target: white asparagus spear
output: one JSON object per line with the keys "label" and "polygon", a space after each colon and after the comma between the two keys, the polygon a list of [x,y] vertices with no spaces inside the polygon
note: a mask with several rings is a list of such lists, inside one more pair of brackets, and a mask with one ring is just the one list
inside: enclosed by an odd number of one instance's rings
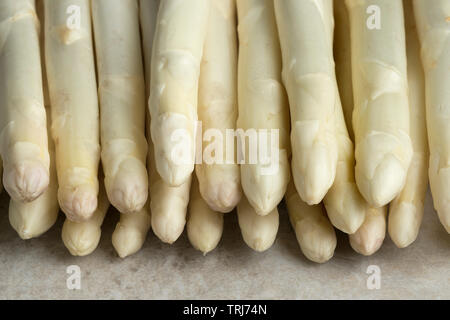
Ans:
{"label": "white asparagus spear", "polygon": [[97,207],[98,183],[98,166],[100,154],[99,141],[99,116],[97,90],[91,29],[90,0],[45,0],[45,49],[47,72],[52,110],[52,134],[56,149],[56,161],[59,185],[58,198],[60,206],[69,219],[79,221],[89,219]]}
{"label": "white asparagus spear", "polygon": [[334,43],[333,47],[335,64],[336,77],[338,85],[341,102],[346,124],[350,138],[354,143],[354,135],[352,123],[352,116],[354,103],[353,96],[352,80],[351,57],[350,42],[351,44],[350,33],[350,28],[348,12],[344,1],[340,0],[334,0],[333,5],[335,22],[334,39]]}
{"label": "white asparagus spear", "polygon": [[29,202],[37,198],[47,189],[49,182],[49,162],[48,141],[46,125],[46,116],[43,98],[42,77],[38,31],[40,25],[35,12],[35,0],[2,0],[0,4],[0,152],[3,162],[3,184],[6,190],[15,201]]}
{"label": "white asparagus spear", "polygon": [[151,137],[154,143],[156,168],[162,179],[172,186],[178,186],[187,181],[194,169],[198,90],[198,82],[204,41],[206,34],[210,3],[208,0],[166,0],[161,2],[158,14],[152,57],[151,84],[149,106],[151,117]]}
{"label": "white asparagus spear", "polygon": [[[127,214],[121,214],[120,220],[115,229],[112,236],[112,242],[116,251],[121,258],[124,258],[135,253],[140,250],[145,241],[149,229],[151,225],[149,202],[138,212]],[[140,20],[142,25],[143,45],[145,53],[151,55],[151,45],[159,2],[154,0],[142,0],[140,3]],[[149,158],[146,160],[149,162],[154,160]],[[148,93],[144,96],[148,97]],[[148,74],[146,68],[146,74]]]}
{"label": "white asparagus spear", "polygon": [[[409,105],[408,101],[406,59],[403,8],[401,0],[345,0],[350,17],[351,39],[352,72],[354,100],[355,106],[353,113],[353,126],[356,143],[355,153],[356,163],[356,180],[359,190],[371,206],[378,207],[384,206],[396,197],[403,188],[412,155],[412,146],[409,134]],[[376,24],[368,26],[367,20],[369,19],[367,12],[369,5],[379,8],[381,23],[379,30]]]}
{"label": "white asparagus spear", "polygon": [[139,9],[137,0],[97,0],[92,2],[92,11],[99,81],[99,96],[101,112],[101,157],[105,175],[105,187],[111,204],[122,213],[130,213],[140,211],[146,203],[148,195],[148,177],[145,163],[147,154],[147,142],[145,136],[145,87],[139,26]]}
{"label": "white asparagus spear", "polygon": [[332,0],[299,1],[295,0],[274,1],[283,59],[283,82],[286,87],[289,98],[291,114],[292,176],[297,190],[301,198],[310,205],[320,203],[335,179],[338,156],[337,143],[335,135],[335,113],[334,64],[332,56],[333,15]]}
{"label": "white asparagus spear", "polygon": [[414,19],[414,14],[411,0],[403,1],[404,5],[407,52],[407,66],[410,108],[410,134],[413,145],[413,158],[408,173],[406,183],[404,188],[397,198],[390,204],[389,211],[388,229],[390,237],[398,247],[403,248],[411,244],[417,237],[421,223],[424,211],[424,201],[428,185],[428,159],[429,155],[427,138],[426,119],[425,96],[425,87],[424,74],[420,57],[420,46]]}
{"label": "white asparagus spear", "polygon": [[[211,6],[208,24],[208,30],[205,41],[199,79],[198,110],[198,116],[202,124],[202,129],[206,134],[209,130],[220,131],[222,139],[218,141],[211,141],[211,143],[222,143],[222,158],[217,153],[212,156],[213,163],[206,162],[207,159],[203,158],[202,163],[196,165],[196,174],[199,181],[201,195],[213,210],[221,212],[229,212],[237,205],[241,196],[240,169],[237,163],[226,164],[226,129],[235,129],[237,114],[237,45],[236,22],[236,9],[235,0],[211,0]],[[203,143],[202,155],[208,150],[208,143]]]}
{"label": "white asparagus spear", "polygon": [[275,241],[279,225],[279,215],[277,207],[276,207],[269,213],[263,216],[258,214],[250,204],[245,196],[243,196],[240,201],[237,207],[238,222],[244,242],[255,251],[262,252],[270,248]]}
{"label": "white asparagus spear", "polygon": [[[354,143],[354,138],[352,121],[353,107],[353,94],[351,66],[350,35],[350,29],[348,12],[344,1],[334,0],[334,10],[336,22],[334,48],[334,54],[336,65],[336,77],[338,82],[340,97],[342,101],[342,107],[349,134]],[[367,255],[374,253],[381,245],[382,241],[378,243],[380,233],[379,230],[385,230],[385,219],[381,219],[382,215],[387,209],[384,207],[376,209],[370,207],[368,203],[364,200],[364,222],[357,231],[356,234],[350,237],[350,241],[359,252],[363,252]],[[338,173],[335,180],[338,180]],[[358,241],[353,240],[357,237]],[[327,213],[330,217],[330,212]],[[374,219],[373,216],[378,217]]]}
{"label": "white asparagus spear", "polygon": [[223,213],[212,210],[201,196],[199,188],[199,184],[196,178],[193,178],[193,182],[191,188],[190,199],[188,211],[187,225],[186,226],[188,238],[193,247],[201,252],[205,255],[216,248],[222,236],[224,221]]}
{"label": "white asparagus spear", "polygon": [[[319,76],[326,79],[321,83],[326,87],[329,80],[333,86],[333,98],[327,98],[322,106],[322,114],[318,113],[315,115],[322,116],[325,109],[332,113],[323,119],[326,125],[320,130],[335,130],[334,134],[326,133],[334,139],[332,143],[334,147],[338,146],[338,164],[333,164],[336,176],[332,185],[325,196],[324,201],[327,211],[332,223],[338,228],[347,233],[354,233],[363,222],[365,213],[365,204],[356,186],[353,171],[354,162],[353,151],[353,145],[348,134],[336,85],[332,47],[333,23],[332,2],[328,1],[300,2],[290,1],[276,2],[276,9],[280,35],[293,38],[281,40],[285,61],[285,83],[291,86],[291,99],[300,103],[305,96],[297,87],[296,77],[305,78],[313,78]],[[297,58],[296,55],[301,55],[301,50],[308,52],[320,51],[313,56],[305,56],[310,59],[320,58],[312,64],[307,60],[300,62],[303,58]],[[309,41],[309,33],[315,31],[315,36],[322,39],[317,43]],[[305,14],[304,22],[294,17],[296,14]],[[297,164],[293,153],[293,171]],[[311,203],[320,202],[322,194]],[[306,108],[311,107],[305,103],[304,107],[299,105],[298,108]],[[297,130],[293,120],[292,125],[293,131]],[[332,102],[333,106],[325,105]],[[316,92],[321,96],[323,92]],[[299,190],[306,190],[300,186]],[[316,147],[320,148],[320,142]],[[292,140],[293,145],[297,144]]]}
{"label": "white asparagus spear", "polygon": [[93,252],[97,248],[101,234],[101,226],[105,216],[109,208],[109,202],[102,182],[100,186],[98,198],[98,206],[90,218],[80,222],[71,221],[67,217],[63,225],[61,236],[64,244],[71,254],[75,256],[85,256]]}
{"label": "white asparagus spear", "polygon": [[[337,0],[334,2],[335,6],[336,29],[335,34],[334,54],[336,63],[336,75],[338,82],[343,111],[347,125],[348,131],[354,143],[354,138],[352,122],[353,107],[353,93],[351,68],[350,35],[350,29],[348,13],[344,1]],[[364,252],[367,256],[373,253],[382,245],[382,240],[379,241],[381,232],[383,234],[382,238],[384,239],[385,226],[386,222],[382,215],[388,209],[384,207],[375,209],[370,207],[368,203],[364,204],[364,222],[357,231],[356,234],[350,237],[350,241],[358,252]],[[379,218],[373,218],[374,216]]]}
{"label": "white asparagus spear", "polygon": [[447,232],[450,233],[450,114],[450,27],[450,4],[448,0],[419,1],[413,1],[419,39],[421,44],[421,54],[422,62],[425,73],[426,101],[426,113],[428,133],[428,139],[430,148],[429,171],[429,177],[434,206],[437,211],[440,220]]}
{"label": "white asparagus spear", "polygon": [[383,243],[385,237],[386,231],[386,223],[387,207],[382,207],[380,208],[369,208],[366,214],[366,218],[364,222],[357,232],[349,235],[349,239],[351,247],[357,252],[363,255],[368,256],[374,254],[380,248]]}
{"label": "white asparagus spear", "polygon": [[[57,219],[59,211],[59,207],[57,197],[58,184],[57,177],[55,159],[55,151],[54,144],[51,138],[50,129],[51,124],[50,105],[48,93],[48,87],[45,70],[44,47],[44,33],[40,32],[40,39],[41,61],[43,72],[43,88],[44,104],[46,109],[46,113],[48,136],[48,147],[50,158],[50,179],[48,188],[40,197],[28,203],[18,202],[11,198],[9,206],[9,216],[10,224],[22,239],[28,239],[40,236],[53,226]],[[42,2],[36,2],[36,9],[40,22],[44,23],[44,18]]]}
{"label": "white asparagus spear", "polygon": [[120,213],[120,220],[116,225],[115,229],[112,235],[112,243],[116,251],[121,258],[124,258],[137,252],[141,249],[146,239],[148,231],[151,225],[151,220],[149,207],[147,203],[140,211],[126,214]]}
{"label": "white asparagus spear", "polygon": [[[239,114],[237,127],[248,133],[249,138],[244,140],[245,148],[242,153],[245,157],[245,163],[241,165],[241,179],[243,190],[248,201],[258,214],[263,215],[268,214],[274,210],[283,197],[290,178],[290,171],[288,157],[290,153],[289,138],[289,112],[286,92],[281,82],[281,56],[275,20],[273,4],[273,0],[239,0],[237,4],[239,25],[238,30],[239,35],[238,82],[238,94]],[[270,159],[270,164],[264,163],[259,155],[266,153],[261,148],[261,144],[266,144]],[[248,145],[256,142],[258,139],[258,149]],[[251,132],[258,134],[257,139],[251,139]],[[264,129],[269,139],[260,134]],[[257,161],[252,160],[252,155]],[[272,132],[278,133],[276,134],[272,136]],[[275,138],[279,141],[271,141]]]}
{"label": "white asparagus spear", "polygon": [[337,242],[336,235],[333,227],[327,217],[324,208],[322,204],[314,205],[310,206],[300,198],[292,181],[288,186],[285,199],[291,224],[296,234],[297,240],[304,255],[310,260],[317,263],[323,263],[331,259],[334,254]]}
{"label": "white asparagus spear", "polygon": [[[336,105],[334,109],[335,133],[336,142],[338,147],[338,160],[336,168],[336,175],[333,184],[328,191],[324,198],[324,203],[329,218],[333,225],[344,232],[349,233],[354,233],[360,226],[364,220],[366,208],[366,204],[359,192],[355,182],[354,173],[354,149],[353,144],[349,136],[344,117],[336,81],[335,71],[331,70],[329,76],[335,85],[335,103]],[[328,48],[332,47],[333,24],[328,17],[326,25],[321,31],[327,34],[322,35],[327,38],[328,44]],[[328,60],[333,62],[332,49],[323,54],[328,54]],[[345,4],[341,3],[342,7]]]}
{"label": "white asparagus spear", "polygon": [[[186,221],[187,208],[189,200],[190,182],[191,179],[177,187],[172,187],[167,183],[163,181],[156,170],[152,142],[148,131],[147,136],[149,144],[149,151],[147,165],[149,176],[150,194],[151,223],[153,231],[163,242],[172,243],[177,240],[183,231]],[[153,39],[156,22],[156,12],[158,8],[159,1],[140,0],[140,11],[141,27],[143,34],[143,43],[146,71],[146,78],[147,92],[150,92],[151,56]],[[150,126],[148,120],[147,131]]]}

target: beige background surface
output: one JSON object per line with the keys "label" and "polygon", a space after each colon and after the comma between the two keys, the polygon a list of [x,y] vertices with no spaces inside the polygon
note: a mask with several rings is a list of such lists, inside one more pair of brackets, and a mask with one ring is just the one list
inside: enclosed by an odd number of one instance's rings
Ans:
{"label": "beige background surface", "polygon": [[[100,245],[94,253],[86,257],[71,257],[60,239],[62,216],[50,231],[39,238],[25,241],[21,240],[10,227],[7,214],[7,199],[4,191],[0,197],[0,299],[7,299],[235,299],[379,299],[412,299],[429,298],[450,299],[450,237],[440,225],[428,194],[423,225],[417,241],[407,249],[398,250],[388,237],[380,251],[371,257],[360,256],[352,250],[345,235],[338,233],[338,245],[333,260],[323,265],[311,263],[302,255],[283,206],[278,237],[273,247],[265,253],[252,252],[242,241],[234,212],[226,216],[224,235],[219,247],[205,257],[191,247],[185,234],[172,246],[161,243],[151,232],[144,246],[140,252],[123,260],[117,257],[111,244],[111,235],[118,217],[116,211],[110,211],[105,221]],[[68,290],[66,284],[66,267],[74,264],[80,266],[82,274],[80,290]],[[377,290],[367,290],[366,280],[369,276],[366,272],[368,265],[378,265],[381,270],[381,288]]]}

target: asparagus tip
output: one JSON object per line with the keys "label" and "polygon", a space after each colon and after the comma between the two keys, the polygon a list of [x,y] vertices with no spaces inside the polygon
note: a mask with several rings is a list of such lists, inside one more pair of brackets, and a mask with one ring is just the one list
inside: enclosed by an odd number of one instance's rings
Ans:
{"label": "asparagus tip", "polygon": [[20,202],[30,202],[36,199],[45,192],[49,184],[49,172],[41,163],[28,161],[16,165],[10,170],[5,170],[3,183],[5,188],[13,199]]}
{"label": "asparagus tip", "polygon": [[85,185],[74,188],[74,190],[69,188],[58,189],[58,199],[62,210],[66,215],[69,220],[79,222],[88,220],[93,214],[97,208],[98,202],[97,196],[97,192],[94,188],[89,185]]}

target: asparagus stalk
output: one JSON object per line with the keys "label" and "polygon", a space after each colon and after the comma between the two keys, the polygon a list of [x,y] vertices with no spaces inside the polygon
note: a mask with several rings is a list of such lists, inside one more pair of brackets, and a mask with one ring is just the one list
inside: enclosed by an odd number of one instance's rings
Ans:
{"label": "asparagus stalk", "polygon": [[426,194],[428,183],[428,159],[429,155],[428,148],[426,123],[424,74],[420,58],[420,46],[414,19],[414,15],[411,1],[404,1],[407,54],[408,63],[407,66],[410,109],[410,134],[413,146],[413,155],[411,164],[408,173],[406,183],[404,188],[397,198],[390,204],[389,213],[388,229],[390,237],[397,246],[401,248],[408,246],[417,238],[424,211],[424,199]]}
{"label": "asparagus stalk", "polygon": [[[249,146],[250,140],[245,143],[245,163],[241,165],[241,178],[243,190],[247,199],[258,215],[264,215],[272,213],[283,197],[290,178],[290,172],[288,158],[290,152],[288,135],[289,129],[289,116],[287,96],[281,81],[281,56],[275,20],[273,2],[269,0],[239,0],[237,5],[239,24],[238,30],[240,42],[238,64],[238,94],[239,114],[237,127],[244,130],[270,130],[277,130],[279,139],[279,149],[269,148],[271,160],[269,165],[275,170],[267,170],[269,166],[260,159],[255,163],[251,163]],[[272,140],[267,144],[272,145]]]}
{"label": "asparagus stalk", "polygon": [[103,183],[100,186],[98,201],[98,206],[90,218],[80,222],[76,222],[66,218],[65,222],[64,222],[61,235],[64,244],[71,254],[75,256],[85,256],[93,252],[97,248],[101,234],[101,226],[109,207],[109,203]]}
{"label": "asparagus stalk", "polygon": [[151,137],[154,143],[156,168],[162,179],[172,186],[179,186],[187,181],[194,169],[195,145],[197,109],[198,82],[204,41],[206,35],[210,1],[206,0],[167,0],[161,2],[158,14],[152,58],[151,84],[149,106],[151,117]]}
{"label": "asparagus stalk", "polygon": [[366,214],[366,218],[364,222],[360,228],[354,234],[350,234],[349,237],[351,247],[357,252],[363,255],[368,256],[374,254],[381,246],[384,240],[386,232],[386,223],[387,207],[382,207],[380,208],[369,208]]}
{"label": "asparagus stalk", "polygon": [[188,238],[193,247],[201,252],[205,255],[216,248],[222,236],[224,220],[223,217],[223,213],[212,210],[201,196],[199,186],[199,182],[194,178],[192,183],[188,213],[187,225],[186,226]]}
{"label": "asparagus stalk", "polygon": [[[149,202],[139,212],[126,215],[122,214],[119,222],[113,234],[112,242],[119,256],[123,258],[139,251],[145,241],[146,236],[151,225],[150,203]],[[152,46],[157,14],[159,5],[159,0],[140,0],[139,5],[140,8],[139,13],[142,32],[145,63],[145,79],[150,79],[150,62]],[[150,168],[150,164],[154,161],[152,152],[147,158],[147,167]],[[149,80],[146,83],[146,98],[149,94]],[[149,129],[149,121],[147,121],[147,129]],[[151,141],[149,138],[149,143],[152,149]],[[148,131],[147,137],[151,137]]]}
{"label": "asparagus stalk", "polygon": [[101,113],[101,142],[102,146],[101,157],[105,175],[105,187],[111,204],[123,213],[140,212],[146,202],[148,195],[148,177],[146,169],[147,143],[145,136],[145,84],[142,59],[139,26],[139,9],[137,0],[101,0],[92,2],[92,10],[99,80],[99,94]]}
{"label": "asparagus stalk", "polygon": [[448,0],[422,1],[413,1],[418,34],[421,45],[421,58],[425,74],[426,106],[426,113],[428,133],[428,139],[430,148],[429,169],[430,186],[433,197],[434,206],[437,211],[440,220],[447,232],[450,233],[450,123],[450,94],[449,79],[450,57],[450,8]]}
{"label": "asparagus stalk", "polygon": [[262,252],[270,248],[275,241],[279,225],[279,215],[277,207],[276,207],[269,213],[263,216],[258,214],[250,204],[246,197],[243,196],[237,207],[238,222],[244,242],[255,251]]}
{"label": "asparagus stalk", "polygon": [[[333,118],[335,122],[335,136],[338,149],[338,160],[336,168],[336,175],[333,183],[324,198],[324,202],[328,216],[333,225],[344,232],[349,233],[354,233],[360,226],[364,220],[366,208],[366,203],[360,194],[356,185],[353,168],[355,163],[354,156],[354,147],[347,130],[336,80],[335,70],[332,70],[328,75],[334,83],[335,90],[335,105]],[[327,17],[326,27],[321,29],[328,42],[328,49],[332,46],[333,23],[328,20],[332,18]],[[333,62],[332,50],[327,51],[329,61]],[[327,6],[332,5],[327,2]],[[305,47],[310,51],[309,47]]]}
{"label": "asparagus stalk", "polygon": [[[159,176],[155,165],[154,148],[150,136],[150,124],[149,115],[147,115],[147,134],[149,145],[149,151],[147,165],[149,175],[150,193],[151,225],[154,232],[163,242],[172,243],[177,240],[183,231],[186,221],[186,217],[189,198],[190,184],[191,178],[186,182],[177,187],[172,187]],[[141,28],[143,32],[143,44],[145,61],[147,98],[150,90],[151,58],[153,40],[156,21],[156,15],[159,5],[159,1],[140,0],[140,10]]]}
{"label": "asparagus stalk", "polygon": [[[237,76],[237,47],[236,24],[236,5],[234,0],[212,0],[208,24],[208,29],[205,40],[199,78],[198,113],[204,132],[208,130],[220,130],[222,137],[226,137],[226,129],[235,129],[237,114],[237,90],[236,86]],[[222,158],[215,154],[215,163],[206,163],[204,158],[201,164],[196,165],[196,172],[200,187],[200,192],[205,201],[213,210],[221,212],[229,212],[237,205],[241,196],[240,171],[237,163],[226,164],[227,142],[223,141]],[[208,144],[203,144],[202,155],[207,150]]]}
{"label": "asparagus stalk", "polygon": [[[58,198],[60,206],[68,218],[75,221],[80,221],[89,219],[96,209],[98,192],[98,166],[100,153],[99,142],[99,116],[93,48],[91,30],[90,1],[86,0],[45,0],[45,26],[46,62],[52,110],[52,133],[56,151],[56,161],[59,185]],[[72,15],[80,13],[79,26],[71,21]],[[67,14],[75,6],[79,8],[79,12]]]}
{"label": "asparagus stalk", "polygon": [[[338,81],[339,90],[346,123],[352,142],[354,142],[354,138],[352,122],[353,106],[353,93],[351,67],[351,53],[348,45],[350,42],[350,29],[348,13],[344,1],[335,1],[335,11],[336,25],[334,53],[336,64],[336,77]],[[379,242],[380,234],[379,230],[385,230],[385,219],[381,219],[383,213],[388,209],[385,207],[375,209],[364,201],[364,216],[365,218],[363,223],[354,235],[350,236],[350,241],[358,252],[363,252],[367,255],[374,253],[381,246],[382,240]],[[374,215],[380,219],[373,219]],[[331,220],[330,211],[328,214]],[[382,239],[385,239],[383,234]],[[358,239],[356,242],[354,238]]]}
{"label": "asparagus stalk", "polygon": [[6,190],[15,201],[28,202],[35,200],[46,191],[49,183],[49,168],[50,162],[48,148],[48,141],[46,125],[46,115],[43,98],[42,77],[38,31],[39,23],[36,13],[34,0],[5,0],[0,2],[0,74],[3,78],[0,82],[0,150],[4,168],[3,177],[3,184]]}
{"label": "asparagus stalk", "polygon": [[120,213],[120,220],[116,225],[115,229],[112,235],[112,243],[116,251],[121,258],[124,258],[137,252],[141,249],[144,243],[151,224],[151,219],[148,205],[145,205],[140,211],[127,214]]}
{"label": "asparagus stalk", "polygon": [[[356,163],[356,181],[360,191],[371,206],[378,207],[384,206],[396,197],[403,188],[412,155],[412,146],[409,134],[409,105],[408,101],[406,59],[403,8],[401,0],[345,0],[350,18],[353,91],[355,106],[353,113],[353,126],[356,143],[355,153]],[[366,11],[369,5],[379,6],[382,19],[382,25],[380,29],[373,29],[366,26],[367,15]]]}
{"label": "asparagus stalk", "polygon": [[[129,214],[121,214],[119,224],[118,222],[112,236],[112,242],[116,251],[121,258],[124,258],[135,253],[140,250],[144,243],[151,224],[150,206],[149,201],[140,211]],[[140,8],[139,13],[142,26],[143,45],[145,54],[149,56],[151,55],[151,47],[159,1],[151,0],[141,0],[139,4]],[[150,67],[146,71],[146,75],[150,75]],[[149,164],[152,160],[149,156],[147,160]],[[145,96],[148,97],[148,86],[146,86],[147,92]]]}
{"label": "asparagus stalk", "polygon": [[[13,228],[19,235],[23,239],[28,239],[40,236],[53,226],[57,219],[59,211],[59,207],[57,197],[58,186],[55,159],[55,151],[54,144],[51,138],[51,133],[48,132],[48,147],[50,158],[50,179],[48,188],[40,197],[28,203],[18,202],[11,198],[9,206],[9,217],[10,223]],[[43,91],[44,103],[46,111],[47,127],[47,131],[51,126],[50,106],[48,92],[48,87],[45,70],[44,51],[44,32],[40,33],[40,45],[43,74]],[[44,21],[42,2],[38,2],[36,9],[40,23]]]}
{"label": "asparagus stalk", "polygon": [[310,260],[317,263],[323,263],[331,259],[334,254],[337,242],[336,235],[333,227],[327,217],[322,204],[310,206],[301,199],[293,183],[289,183],[285,198],[291,224],[296,234],[297,240],[304,255]]}
{"label": "asparagus stalk", "polygon": [[327,192],[332,185],[335,177],[338,158],[337,143],[335,135],[335,118],[336,98],[334,86],[334,64],[332,56],[333,15],[332,0],[297,1],[293,0],[274,1],[283,59],[283,81],[286,87],[290,102],[291,118],[292,170],[295,186],[301,198],[310,205],[320,203]]}
{"label": "asparagus stalk", "polygon": [[[363,222],[365,214],[365,204],[356,186],[353,171],[354,162],[353,151],[353,144],[349,137],[344,118],[336,82],[332,49],[333,33],[332,1],[324,1],[304,2],[298,1],[278,1],[275,6],[278,20],[280,36],[288,37],[282,40],[282,45],[285,69],[284,73],[288,91],[291,87],[291,106],[297,102],[296,113],[305,115],[309,112],[318,112],[314,115],[320,117],[326,114],[323,120],[325,125],[316,133],[320,136],[324,134],[332,137],[333,141],[326,141],[339,149],[337,163],[332,163],[334,184],[323,189],[326,193],[324,200],[328,215],[335,226],[345,232],[352,233],[356,231]],[[328,93],[326,89],[329,81],[333,86],[333,98],[327,98],[319,105],[322,109],[307,110],[310,106],[303,99],[309,95],[305,90],[306,86],[302,84],[301,89],[297,88],[299,82],[294,81],[297,77],[303,79],[313,79],[319,77],[326,79],[320,83],[324,92]],[[296,176],[300,179],[295,180],[295,167],[304,160],[309,161],[306,155],[311,153],[305,151],[305,155],[299,163],[293,153],[293,173],[295,185],[302,179],[307,179],[298,184],[299,193],[311,203],[321,202],[323,196],[322,191],[307,195],[309,187],[305,188],[304,182],[309,178],[303,174]],[[291,138],[293,145],[295,145],[295,130],[306,130],[305,124],[310,120],[293,120]],[[325,146],[319,137],[310,137],[313,139],[306,145],[299,145],[298,151],[305,147],[319,149]],[[307,59],[303,61],[303,55],[300,60],[296,55],[301,55],[302,50],[312,53],[317,52],[313,56],[306,55]],[[309,32],[313,32],[321,40],[309,41]],[[294,18],[296,14],[306,16],[301,20]],[[316,92],[318,96],[322,96],[323,92]],[[312,62],[313,58],[319,58],[319,60]],[[328,130],[335,130],[332,135]],[[330,155],[322,154],[325,158]],[[305,111],[299,109],[304,107]],[[335,105],[326,105],[330,103]],[[304,171],[296,171],[300,173]]]}

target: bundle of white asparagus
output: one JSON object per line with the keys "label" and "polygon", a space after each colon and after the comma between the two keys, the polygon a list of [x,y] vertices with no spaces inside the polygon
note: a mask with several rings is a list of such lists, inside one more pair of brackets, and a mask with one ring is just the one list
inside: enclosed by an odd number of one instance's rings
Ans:
{"label": "bundle of white asparagus", "polygon": [[193,247],[206,255],[219,245],[228,211],[236,214],[244,242],[255,251],[265,251],[275,243],[280,221],[279,203],[284,199],[293,231],[305,258],[321,264],[332,258],[337,245],[335,228],[347,234],[353,250],[363,255],[371,255],[381,247],[387,233],[398,248],[410,246],[419,234],[429,177],[435,209],[446,231],[450,233],[450,32],[450,8],[448,0],[57,0],[1,0],[0,7],[0,184],[10,196],[9,222],[23,240],[44,234],[57,220],[59,208],[66,214],[61,237],[71,255],[89,255],[99,244],[102,224],[110,204],[121,213],[111,239],[118,256],[123,258],[141,250],[150,227],[161,241],[171,244],[185,231]]}

